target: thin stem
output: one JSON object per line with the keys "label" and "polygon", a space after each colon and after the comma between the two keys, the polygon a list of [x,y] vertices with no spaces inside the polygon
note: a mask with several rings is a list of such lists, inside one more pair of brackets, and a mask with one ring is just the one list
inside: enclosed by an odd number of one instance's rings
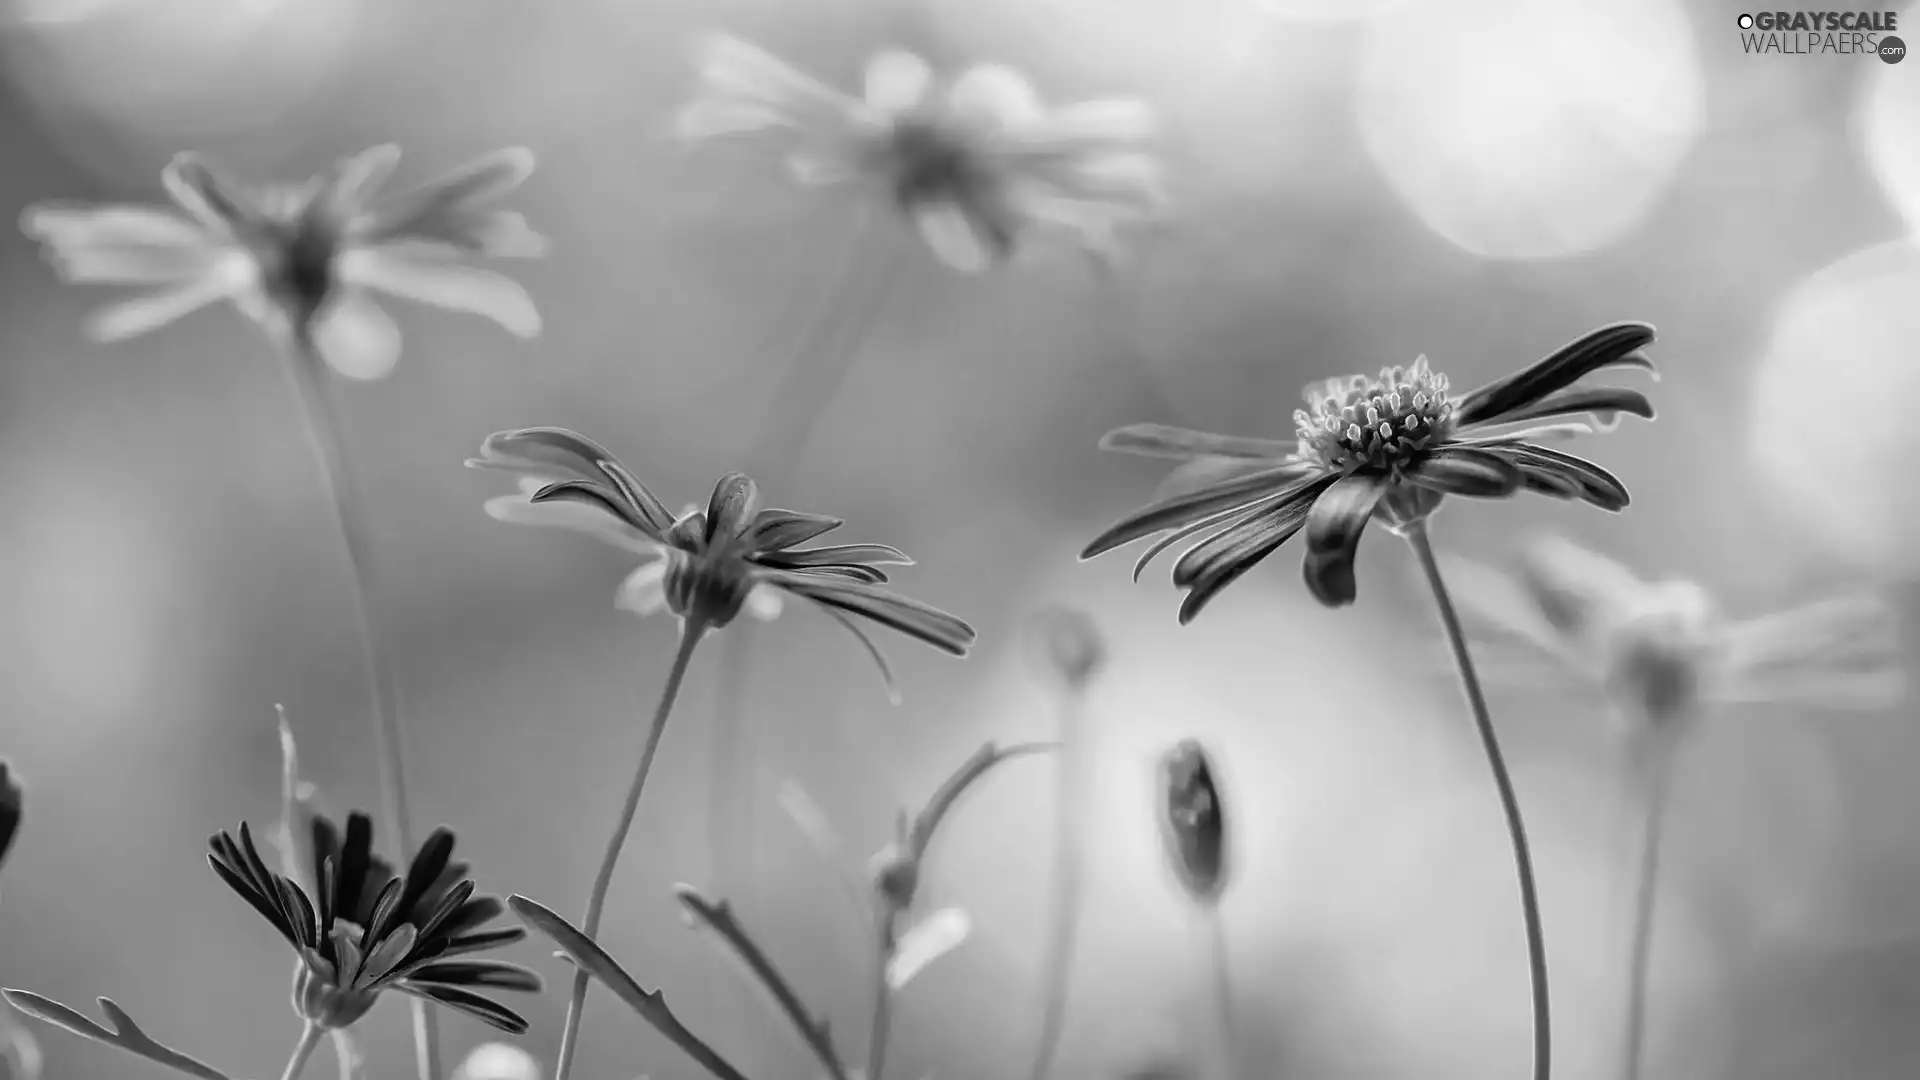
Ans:
{"label": "thin stem", "polygon": [[326,1030],[318,1024],[313,1022],[307,1022],[283,1072],[281,1080],[297,1080],[319,1043]]}
{"label": "thin stem", "polygon": [[875,972],[868,1061],[864,1080],[882,1080],[891,1021],[892,991],[889,979],[889,971],[897,943],[895,932],[895,912],[889,908],[880,912],[875,953]]}
{"label": "thin stem", "polygon": [[1081,714],[1084,707],[1084,691],[1077,685],[1068,689],[1061,704],[1059,730],[1061,749],[1056,761],[1056,791],[1053,896],[1042,971],[1044,1000],[1042,1020],[1035,1060],[1029,1074],[1030,1080],[1045,1080],[1055,1063],[1063,1031],[1083,883],[1084,863],[1080,833],[1081,789]]}
{"label": "thin stem", "polygon": [[1230,952],[1224,917],[1217,902],[1205,905],[1201,914],[1209,941],[1209,972],[1221,1044],[1221,1059],[1227,1080],[1241,1080],[1244,1074],[1240,1064],[1240,1040],[1238,1034],[1237,1007],[1231,972]]}
{"label": "thin stem", "polygon": [[1527,945],[1533,1016],[1533,1080],[1548,1080],[1550,1075],[1551,1037],[1549,986],[1544,933],[1530,847],[1516,793],[1468,647],[1462,626],[1445,584],[1423,520],[1403,527],[1401,531],[1414,551],[1430,587],[1458,671],[1460,682],[1494,779],[1508,829],[1518,881]]}
{"label": "thin stem", "polygon": [[[642,753],[626,794],[622,809],[593,882],[581,930],[590,941],[596,937],[615,868],[635,817],[645,783],[695,649],[707,627],[691,617],[682,623],[680,640],[656,708]],[[590,976],[585,969],[575,969],[553,1080],[568,1080],[575,1053]]]}
{"label": "thin stem", "polygon": [[342,1028],[332,1031],[332,1038],[338,1070],[339,1080],[356,1080],[359,1074],[359,1054],[348,1028]]}
{"label": "thin stem", "polygon": [[1652,743],[1635,779],[1640,796],[1641,826],[1638,840],[1639,856],[1636,874],[1622,1057],[1623,1080],[1639,1080],[1642,1070],[1659,870],[1675,743],[1656,732],[1648,736]]}
{"label": "thin stem", "polygon": [[[397,675],[389,665],[380,627],[373,611],[374,582],[371,546],[366,534],[363,511],[344,446],[341,426],[323,379],[323,362],[304,335],[297,335],[288,366],[302,405],[302,418],[316,459],[320,480],[333,505],[335,519],[354,580],[353,599],[363,653],[363,661],[379,752],[379,774],[384,806],[401,865],[408,865],[414,852],[400,714]],[[419,998],[410,998],[419,1080],[440,1080],[437,1020],[430,1006]]]}

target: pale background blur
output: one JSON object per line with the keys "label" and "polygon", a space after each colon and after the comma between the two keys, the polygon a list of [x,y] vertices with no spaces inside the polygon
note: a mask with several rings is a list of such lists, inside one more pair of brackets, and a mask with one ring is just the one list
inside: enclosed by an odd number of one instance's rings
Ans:
{"label": "pale background blur", "polygon": [[[483,886],[577,915],[672,647],[672,624],[613,610],[624,556],[589,539],[489,522],[479,504],[501,488],[459,464],[493,429],[565,424],[609,444],[676,508],[736,463],[852,218],[728,152],[687,154],[666,136],[698,34],[728,28],[849,86],[865,54],[897,42],[951,63],[999,59],[1027,69],[1051,98],[1141,94],[1164,112],[1179,211],[1112,280],[1065,256],[974,280],[914,258],[782,504],[847,517],[846,539],[896,543],[920,559],[901,587],[974,620],[982,645],[962,663],[888,636],[908,701],[891,709],[851,640],[805,611],[760,632],[750,705],[763,741],[751,922],[854,1050],[864,1044],[866,956],[831,876],[774,807],[773,786],[790,776],[812,790],[861,858],[888,838],[892,819],[984,738],[1046,737],[1056,709],[1020,629],[1041,601],[1083,604],[1112,634],[1114,667],[1091,702],[1101,764],[1095,877],[1061,1077],[1079,1080],[1190,1052],[1202,1031],[1199,935],[1160,861],[1150,809],[1154,756],[1192,734],[1221,758],[1240,867],[1226,902],[1252,1055],[1286,1078],[1524,1076],[1528,1017],[1511,866],[1494,796],[1405,551],[1381,533],[1362,546],[1360,603],[1338,614],[1315,608],[1284,551],[1182,631],[1163,569],[1130,586],[1127,555],[1077,566],[1080,544],[1152,491],[1162,467],[1095,451],[1102,431],[1138,419],[1285,436],[1303,382],[1428,355],[1463,388],[1518,367],[1596,324],[1628,317],[1657,324],[1661,418],[1588,445],[1636,494],[1623,517],[1536,500],[1451,507],[1437,529],[1444,547],[1496,559],[1516,535],[1557,529],[1653,574],[1694,576],[1746,614],[1867,579],[1904,604],[1919,534],[1920,254],[1903,239],[1920,219],[1920,61],[1741,54],[1734,1],[936,0],[917,10],[851,0],[572,0],[0,0],[0,217],[37,198],[158,201],[160,166],[190,147],[257,178],[296,178],[379,141],[404,145],[403,183],[502,145],[530,145],[541,168],[514,203],[555,240],[551,258],[519,268],[548,324],[530,347],[475,319],[397,305],[408,348],[394,377],[344,394],[407,699],[417,820],[453,824]],[[109,294],[60,288],[17,232],[0,248],[0,542],[0,746],[29,786],[24,829],[5,870],[0,981],[82,1006],[110,994],[157,1036],[242,1076],[272,1075],[296,1033],[283,943],[203,865],[208,833],[277,812],[276,702],[285,704],[330,807],[379,807],[345,568],[286,385],[260,335],[224,307],[126,345],[88,344],[80,320]],[[1757,712],[1719,717],[1688,750],[1676,799],[1656,973],[1653,1077],[1876,1080],[1920,1073],[1920,860],[1913,716]],[[992,777],[951,821],[925,899],[971,910],[977,937],[911,987],[895,1029],[894,1075],[954,1080],[1023,1074],[1035,1036],[1051,770],[1026,761]],[[1599,716],[1541,693],[1495,696],[1540,854],[1562,1080],[1611,1074],[1626,885],[1622,783]],[[759,1078],[811,1077],[812,1066],[679,919],[668,885],[709,879],[705,816],[716,649],[696,664],[616,882],[607,947]],[[595,1080],[697,1076],[680,1054],[596,991],[577,1075]],[[53,1080],[162,1076],[158,1068],[38,1027]],[[405,1008],[387,1000],[362,1024],[375,1080],[410,1076]],[[513,951],[550,978],[524,1045],[552,1061],[568,970],[532,942]],[[491,1034],[448,1018],[450,1052]]]}

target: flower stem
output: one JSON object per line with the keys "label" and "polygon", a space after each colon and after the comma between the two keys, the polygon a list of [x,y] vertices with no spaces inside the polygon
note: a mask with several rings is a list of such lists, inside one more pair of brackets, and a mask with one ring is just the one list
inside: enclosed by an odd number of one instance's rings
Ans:
{"label": "flower stem", "polygon": [[[401,866],[407,864],[414,853],[400,716],[397,674],[389,667],[378,621],[373,614],[374,589],[371,550],[364,523],[364,514],[344,448],[341,427],[323,380],[323,362],[304,335],[298,335],[289,366],[302,407],[302,416],[317,463],[319,478],[333,505],[338,529],[354,580],[353,596],[374,723],[379,747],[380,779],[388,825],[393,834]],[[437,1020],[429,1005],[418,998],[410,998],[419,1080],[440,1080]]]}
{"label": "flower stem", "polygon": [[1029,1080],[1045,1080],[1055,1062],[1063,1031],[1083,882],[1084,865],[1080,834],[1082,755],[1081,743],[1084,690],[1077,684],[1067,689],[1061,706],[1059,728],[1061,750],[1056,760],[1055,835],[1052,902],[1042,970],[1044,1002],[1039,1040]]}
{"label": "flower stem", "polygon": [[1208,966],[1214,1002],[1214,1010],[1219,1029],[1222,1062],[1226,1080],[1242,1080],[1236,1001],[1232,979],[1230,953],[1224,917],[1217,903],[1205,904],[1201,913],[1209,941]]}
{"label": "flower stem", "polygon": [[1506,819],[1518,881],[1527,943],[1533,1019],[1533,1080],[1549,1080],[1551,1059],[1551,1026],[1548,975],[1544,934],[1531,851],[1516,793],[1467,644],[1465,634],[1445,584],[1423,520],[1400,529],[1414,551],[1430,587],[1458,672],[1461,686],[1482,743]]}
{"label": "flower stem", "polygon": [[1641,821],[1629,961],[1626,1012],[1623,1035],[1622,1074],[1624,1080],[1639,1080],[1643,1065],[1646,1017],[1659,870],[1667,804],[1670,792],[1674,743],[1655,732],[1648,737],[1654,744],[1640,764],[1638,780]]}
{"label": "flower stem", "polygon": [[[707,627],[690,617],[682,623],[680,640],[656,708],[642,753],[625,797],[619,817],[592,885],[581,930],[590,941],[596,937],[615,868],[635,817],[640,799],[665,729],[695,649]],[[578,1037],[590,976],[584,969],[575,970],[553,1080],[567,1080],[577,1048]]]}
{"label": "flower stem", "polygon": [[318,1023],[307,1022],[282,1074],[282,1080],[297,1080],[319,1043],[325,1031]]}
{"label": "flower stem", "polygon": [[873,1001],[868,1060],[864,1080],[881,1080],[891,1022],[892,990],[889,980],[889,971],[897,943],[895,932],[896,912],[889,907],[879,913],[878,926]]}
{"label": "flower stem", "polygon": [[339,1080],[356,1080],[359,1074],[359,1053],[348,1028],[342,1028],[333,1030],[332,1035]]}

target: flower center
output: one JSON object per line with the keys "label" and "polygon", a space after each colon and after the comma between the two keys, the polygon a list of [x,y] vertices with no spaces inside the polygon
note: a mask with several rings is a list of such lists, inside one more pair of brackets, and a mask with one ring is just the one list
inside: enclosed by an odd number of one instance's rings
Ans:
{"label": "flower center", "polygon": [[339,250],[339,229],[330,216],[312,205],[309,194],[296,190],[269,192],[261,198],[268,225],[252,243],[263,286],[268,295],[293,318],[303,321],[314,317],[329,298],[335,281],[335,257]]}
{"label": "flower center", "polygon": [[927,119],[906,119],[895,125],[889,148],[893,160],[895,196],[904,206],[934,198],[963,199],[976,185],[978,171],[968,145],[943,125]]}
{"label": "flower center", "polygon": [[1300,456],[1337,471],[1364,468],[1386,470],[1405,465],[1427,450],[1431,443],[1449,430],[1453,409],[1446,376],[1432,371],[1423,356],[1409,367],[1386,368],[1376,377],[1357,375],[1344,379],[1332,379],[1306,390],[1308,408],[1295,411]]}

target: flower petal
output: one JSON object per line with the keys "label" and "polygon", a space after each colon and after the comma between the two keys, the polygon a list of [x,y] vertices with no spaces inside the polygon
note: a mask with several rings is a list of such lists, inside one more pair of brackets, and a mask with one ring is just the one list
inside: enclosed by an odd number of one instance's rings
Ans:
{"label": "flower petal", "polygon": [[1194,491],[1158,501],[1125,517],[1091,541],[1079,556],[1083,561],[1164,530],[1181,528],[1206,518],[1272,501],[1276,505],[1294,499],[1307,499],[1337,480],[1337,473],[1301,476],[1297,465],[1285,464],[1228,480]]}
{"label": "flower petal", "polygon": [[1313,504],[1306,501],[1295,501],[1245,518],[1188,551],[1174,566],[1174,583],[1189,590],[1179,610],[1180,625],[1189,625],[1215,596],[1282,546],[1303,527]]}
{"label": "flower petal", "polygon": [[558,500],[535,503],[525,496],[508,495],[486,500],[483,506],[488,516],[502,522],[564,528],[590,534],[622,548],[645,554],[657,554],[658,542],[646,533],[629,525],[624,517],[612,515],[597,507],[580,502]]}
{"label": "flower petal", "polygon": [[931,606],[874,586],[859,583],[827,580],[793,571],[767,570],[768,578],[788,591],[829,607],[865,617],[955,656],[965,656],[977,637],[977,632],[963,620]]}
{"label": "flower petal", "polygon": [[175,202],[206,227],[219,235],[230,235],[235,229],[255,225],[262,217],[255,200],[248,196],[235,181],[227,177],[207,159],[196,153],[184,152],[174,156],[161,175],[163,185]]}
{"label": "flower petal", "polygon": [[933,74],[927,62],[919,56],[903,50],[889,49],[875,54],[867,64],[864,77],[864,96],[868,106],[883,114],[896,115],[914,110],[923,101],[932,82]]}
{"label": "flower petal", "polygon": [[723,476],[716,484],[711,494],[706,517],[705,543],[710,546],[734,543],[744,537],[751,528],[759,512],[760,493],[757,484],[743,473],[734,472]]}
{"label": "flower petal", "polygon": [[669,560],[664,556],[646,563],[628,575],[617,588],[615,604],[617,608],[645,617],[658,613],[666,608],[667,600],[664,583]]}
{"label": "flower petal", "polygon": [[350,379],[369,381],[383,378],[392,371],[400,355],[402,345],[400,331],[390,316],[370,297],[358,290],[339,291],[316,317],[310,331],[314,347],[323,360],[339,374]]}
{"label": "flower petal", "polygon": [[1303,564],[1303,577],[1312,594],[1326,607],[1341,607],[1352,603],[1358,596],[1353,564],[1359,540],[1377,505],[1389,490],[1390,480],[1372,474],[1352,474],[1339,479],[1318,496],[1309,513],[1306,525],[1307,552]]}
{"label": "flower petal", "polygon": [[942,263],[957,271],[972,274],[984,272],[1005,258],[1008,251],[1007,245],[995,240],[993,232],[986,223],[954,202],[946,199],[926,199],[914,204],[909,211],[913,223],[923,240]]}
{"label": "flower petal", "polygon": [[472,992],[455,987],[436,985],[417,986],[402,981],[395,988],[400,991],[474,1017],[491,1026],[515,1035],[525,1034],[528,1027],[527,1021],[513,1010]]}
{"label": "flower petal", "polygon": [[718,34],[703,41],[696,58],[697,72],[707,94],[767,105],[799,118],[800,114],[826,115],[831,114],[847,115],[861,103],[809,76],[766,50],[738,38]]}
{"label": "flower petal", "polygon": [[198,273],[170,289],[109,306],[88,319],[88,332],[95,340],[106,342],[121,341],[159,328],[220,300],[234,298],[255,281],[254,264],[239,251],[231,251],[211,262]]}
{"label": "flower petal", "polygon": [[1139,144],[1153,137],[1158,124],[1154,110],[1141,99],[1103,99],[1061,106],[1036,119],[1021,133],[1024,139],[1050,144],[1056,147],[1101,148],[1121,148]]}
{"label": "flower petal", "polygon": [[1485,448],[1518,466],[1522,471],[1528,489],[1567,498],[1577,498],[1609,512],[1618,512],[1630,505],[1630,494],[1619,479],[1599,465],[1578,457],[1532,444],[1491,445]]}
{"label": "flower petal", "polygon": [[1575,387],[1549,394],[1530,404],[1500,415],[1497,421],[1486,421],[1476,427],[1513,424],[1554,417],[1584,414],[1591,415],[1599,431],[1611,431],[1617,428],[1624,413],[1650,420],[1655,419],[1655,410],[1649,398],[1640,391],[1616,387]]}
{"label": "flower petal", "polygon": [[958,908],[947,908],[935,912],[912,925],[900,938],[887,968],[886,977],[889,988],[896,992],[902,989],[917,975],[933,962],[961,945],[969,935],[972,923],[966,912]]}
{"label": "flower petal", "polygon": [[527,498],[537,506],[557,504],[574,504],[602,513],[657,544],[663,539],[663,534],[652,533],[647,522],[629,503],[608,487],[589,480],[565,480],[550,484]]}
{"label": "flower petal", "polygon": [[844,520],[827,516],[802,513],[778,509],[764,509],[757,513],[748,535],[748,545],[756,551],[766,553],[777,552],[811,540],[844,525]]}
{"label": "flower petal", "polygon": [[138,206],[89,207],[45,202],[27,207],[21,214],[20,227],[26,235],[45,246],[47,259],[67,282],[143,284],[174,282],[202,274],[211,260],[225,250],[201,228],[174,213]]}
{"label": "flower petal", "polygon": [[968,69],[957,78],[947,92],[946,105],[948,114],[961,122],[976,125],[982,130],[996,132],[1019,129],[1040,119],[1045,113],[1038,96],[1028,78],[1009,67],[997,64],[981,64]]}
{"label": "flower petal", "polygon": [[890,703],[897,706],[902,703],[902,695],[891,667],[883,653],[872,639],[857,623],[830,607],[822,606],[821,610],[851,634],[861,646],[875,664],[881,678],[884,691]]}
{"label": "flower petal", "polygon": [[1654,341],[1655,330],[1645,323],[1623,322],[1593,330],[1521,371],[1491,382],[1461,397],[1454,414],[1458,426],[1500,422],[1500,418],[1532,404],[1598,370],[1615,367],[1638,367],[1653,372],[1654,364],[1636,351]]}
{"label": "flower petal", "polygon": [[1190,459],[1201,456],[1282,461],[1291,458],[1298,449],[1297,442],[1217,434],[1156,423],[1143,423],[1122,427],[1108,432],[1099,442],[1099,449],[1148,456]]}
{"label": "flower petal", "polygon": [[1518,582],[1533,607],[1553,630],[1565,637],[1575,639],[1588,637],[1600,626],[1639,606],[1650,587],[1619,563],[1559,537],[1548,536],[1535,539],[1524,548],[1519,559]]}
{"label": "flower petal", "polygon": [[407,981],[419,984],[434,984],[454,986],[474,986],[537,993],[544,987],[540,976],[530,969],[510,962],[490,959],[480,959],[430,963],[418,966],[408,972]]}
{"label": "flower petal", "polygon": [[1737,696],[1743,702],[1777,702],[1820,707],[1880,708],[1895,705],[1904,695],[1903,644],[1898,613],[1879,597],[1858,594],[1831,597],[1728,626],[1721,647],[1729,679],[1721,699]]}
{"label": "flower petal", "polygon": [[351,224],[355,239],[362,243],[376,244],[413,238],[454,244],[465,233],[458,225],[473,218],[479,207],[496,201],[520,187],[535,171],[538,158],[525,147],[509,147],[484,155],[403,193],[378,200]]}
{"label": "flower petal", "polygon": [[341,281],[443,308],[488,317],[518,337],[531,338],[539,335],[543,323],[534,302],[522,286],[508,277],[445,257],[421,245],[388,244],[377,247],[349,249],[336,262]]}
{"label": "flower petal", "polygon": [[400,147],[395,144],[384,144],[370,148],[336,163],[325,178],[318,198],[329,211],[343,219],[349,218],[367,204],[391,176],[401,157]]}
{"label": "flower petal", "polygon": [[1495,453],[1466,447],[1444,447],[1428,455],[1408,476],[1414,483],[1440,493],[1480,498],[1503,498],[1513,495],[1524,486],[1525,476],[1519,467]]}
{"label": "flower petal", "polygon": [[893,565],[908,566],[915,565],[914,561],[904,553],[893,547],[877,544],[850,544],[808,549],[765,552],[755,560],[767,565],[787,569],[794,569],[841,565]]}

